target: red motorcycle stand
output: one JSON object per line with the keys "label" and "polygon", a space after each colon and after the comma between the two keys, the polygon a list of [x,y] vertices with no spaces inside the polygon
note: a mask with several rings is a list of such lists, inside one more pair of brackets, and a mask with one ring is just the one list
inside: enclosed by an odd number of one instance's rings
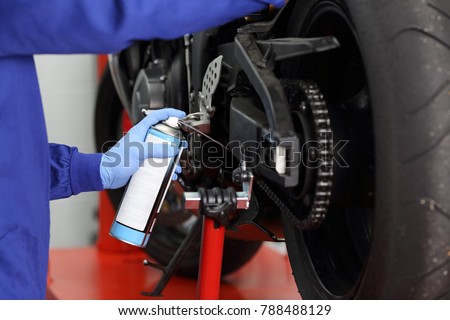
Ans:
{"label": "red motorcycle stand", "polygon": [[217,222],[213,219],[203,215],[203,227],[201,245],[200,261],[197,288],[197,299],[202,300],[218,300],[220,291],[221,271],[222,266],[223,250],[225,234],[225,226],[220,226],[216,227]]}

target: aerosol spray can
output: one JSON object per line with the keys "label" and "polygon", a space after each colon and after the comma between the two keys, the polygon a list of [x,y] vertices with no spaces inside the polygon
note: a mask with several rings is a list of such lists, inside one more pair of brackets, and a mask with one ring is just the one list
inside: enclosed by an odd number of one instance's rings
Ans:
{"label": "aerosol spray can", "polygon": [[117,213],[110,230],[110,235],[124,242],[140,247],[145,247],[149,239],[156,220],[156,217],[160,210],[182,152],[186,146],[186,142],[178,125],[178,118],[171,117],[167,120],[159,123],[150,128],[145,141],[152,143],[170,143],[178,147],[180,150],[177,156],[166,159],[158,159],[154,158],[146,160],[144,163],[132,177],[125,192]]}

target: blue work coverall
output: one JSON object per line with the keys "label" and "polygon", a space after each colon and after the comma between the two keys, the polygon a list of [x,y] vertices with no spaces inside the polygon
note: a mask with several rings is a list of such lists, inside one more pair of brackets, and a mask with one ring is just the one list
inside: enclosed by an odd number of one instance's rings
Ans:
{"label": "blue work coverall", "polygon": [[[245,14],[260,10],[266,5],[260,0],[44,0],[0,0],[0,144],[1,148],[0,159],[0,299],[41,299],[45,297],[49,244],[49,200],[67,197],[86,191],[99,190],[103,188],[99,172],[101,154],[81,154],[76,148],[48,143],[33,54],[54,53],[58,54],[81,53],[99,53],[116,52],[130,45],[133,40],[160,38],[168,39],[222,24]],[[281,5],[282,0],[274,1]]]}

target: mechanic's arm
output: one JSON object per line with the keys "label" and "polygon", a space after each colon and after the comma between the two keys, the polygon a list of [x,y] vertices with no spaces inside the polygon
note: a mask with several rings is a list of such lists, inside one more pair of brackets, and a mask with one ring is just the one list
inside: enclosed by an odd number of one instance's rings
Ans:
{"label": "mechanic's arm", "polygon": [[75,195],[81,192],[103,190],[103,185],[100,176],[99,170],[102,154],[83,154],[78,152],[77,148],[64,145],[49,143],[51,176],[50,187],[50,200],[70,197],[71,195]]}
{"label": "mechanic's arm", "polygon": [[[65,198],[84,192],[118,188],[124,186],[146,158],[164,158],[173,156],[178,153],[178,147],[167,144],[150,144],[144,142],[148,129],[155,124],[172,116],[180,118],[184,117],[185,113],[179,110],[167,108],[153,112],[132,128],[124,137],[105,153],[89,154],[78,153],[77,148],[59,144],[49,144],[51,174],[50,189],[50,200]],[[181,168],[176,170],[179,174]],[[173,178],[176,179],[176,173]]]}
{"label": "mechanic's arm", "polygon": [[285,0],[124,0],[0,0],[0,56],[11,55],[25,55],[45,53],[97,53],[116,52],[130,45],[133,40],[147,40],[157,38],[167,39],[179,37],[186,33],[190,33],[220,25],[247,14],[261,10],[269,3],[282,6]]}

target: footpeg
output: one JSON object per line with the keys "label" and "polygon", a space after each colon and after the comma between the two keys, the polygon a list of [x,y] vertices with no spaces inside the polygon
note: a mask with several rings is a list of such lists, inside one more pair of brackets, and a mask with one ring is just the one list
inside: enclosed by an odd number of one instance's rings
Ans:
{"label": "footpeg", "polygon": [[209,189],[201,188],[196,192],[185,192],[183,195],[183,203],[185,209],[198,210],[205,215],[215,220],[221,225],[226,227],[230,226],[233,220],[235,220],[235,210],[245,210],[249,208],[251,199],[253,180],[253,174],[246,167],[245,162],[242,162],[240,167],[233,171],[233,181],[237,184],[241,184],[243,189],[242,191],[237,191],[233,188],[222,189],[220,188],[215,188]]}

